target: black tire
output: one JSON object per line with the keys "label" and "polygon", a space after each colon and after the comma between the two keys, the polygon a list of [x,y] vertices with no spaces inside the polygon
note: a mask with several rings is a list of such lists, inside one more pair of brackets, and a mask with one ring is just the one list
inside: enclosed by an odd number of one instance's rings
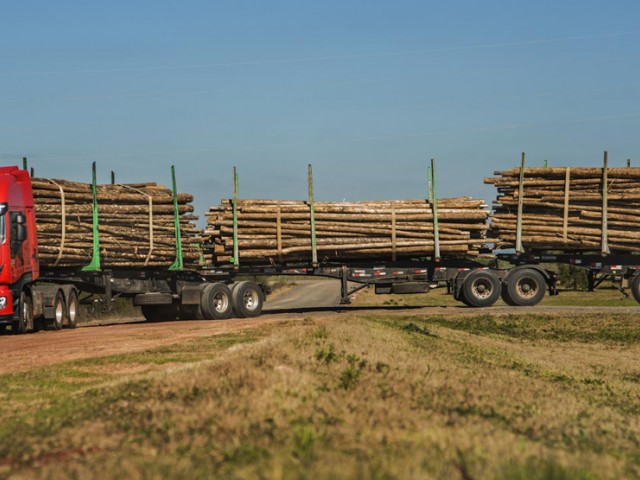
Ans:
{"label": "black tire", "polygon": [[512,272],[507,278],[505,284],[508,297],[511,302],[509,305],[520,306],[533,306],[539,303],[544,297],[547,285],[543,276],[539,271],[529,268],[525,268]]}
{"label": "black tire", "polygon": [[66,319],[67,313],[67,309],[64,297],[62,292],[58,291],[55,296],[54,301],[54,318],[50,322],[51,327],[55,330],[60,330],[63,326]]}
{"label": "black tire", "polygon": [[67,300],[67,328],[76,328],[80,317],[80,306],[77,291],[72,289]]}
{"label": "black tire", "polygon": [[201,305],[180,305],[178,308],[178,312],[180,319],[185,320],[203,320],[205,317]]}
{"label": "black tire", "polygon": [[510,306],[517,306],[517,305],[510,295],[506,284],[503,284],[501,290],[501,297],[504,302],[505,303]]}
{"label": "black tire", "polygon": [[487,307],[492,305],[497,301],[500,296],[501,285],[494,273],[489,270],[474,270],[464,278],[462,286],[462,301],[469,306],[474,307]]}
{"label": "black tire", "polygon": [[12,323],[12,334],[24,334],[31,329],[33,329],[33,305],[31,297],[24,291],[22,291],[19,300],[19,316],[18,320]]}
{"label": "black tire", "polygon": [[257,283],[249,281],[243,281],[235,284],[232,289],[232,300],[233,310],[238,318],[250,318],[259,316],[262,310],[264,303],[264,295],[261,288]]}
{"label": "black tire", "polygon": [[640,303],[640,273],[636,273],[632,278],[631,283],[630,281],[632,295],[637,302]]}
{"label": "black tire", "polygon": [[176,305],[172,304],[167,304],[165,305],[142,305],[141,310],[143,315],[147,321],[152,322],[172,321],[177,319],[177,309]]}
{"label": "black tire", "polygon": [[211,320],[219,320],[228,319],[231,315],[233,311],[232,302],[232,295],[230,290],[226,284],[222,283],[214,283],[206,286],[203,291],[201,298],[201,308],[205,318]]}

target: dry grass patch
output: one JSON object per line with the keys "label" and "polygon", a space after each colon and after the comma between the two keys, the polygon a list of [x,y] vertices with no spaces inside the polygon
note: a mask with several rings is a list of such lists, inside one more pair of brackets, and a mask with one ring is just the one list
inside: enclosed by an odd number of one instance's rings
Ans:
{"label": "dry grass patch", "polygon": [[[632,334],[611,338],[603,335],[579,336],[569,322],[552,327],[567,332],[549,337],[544,321],[518,324],[518,334],[494,326],[504,320],[461,317],[455,319],[336,316],[324,319],[307,320],[232,337],[209,339],[132,355],[81,362],[59,367],[71,372],[91,365],[154,364],[154,371],[87,378],[87,385],[54,384],[54,398],[37,414],[15,415],[11,432],[0,428],[0,446],[7,459],[4,472],[26,477],[163,478],[463,478],[620,478],[640,475],[640,427],[637,413],[624,408],[637,402],[638,390],[624,376],[633,371],[629,362],[610,378],[613,362],[587,361],[588,347],[602,356],[639,348]],[[22,377],[5,378],[5,385],[18,384],[32,389],[21,404],[34,405],[34,394],[43,390]],[[550,348],[563,349],[564,356],[544,356]],[[610,319],[608,326],[623,329],[625,320]],[[16,405],[16,396],[8,396],[4,404],[9,408]],[[72,397],[74,408],[60,409]]]}

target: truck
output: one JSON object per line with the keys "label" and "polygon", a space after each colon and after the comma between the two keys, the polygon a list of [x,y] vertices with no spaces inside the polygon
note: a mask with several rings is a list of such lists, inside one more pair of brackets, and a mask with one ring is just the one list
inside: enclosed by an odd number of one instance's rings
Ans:
{"label": "truck", "polygon": [[[134,304],[140,307],[145,318],[150,321],[190,318],[225,319],[231,316],[252,317],[260,314],[267,291],[266,287],[251,281],[235,281],[229,275],[222,279],[212,279],[197,271],[183,268],[179,247],[175,265],[167,267],[100,269],[98,246],[94,251],[94,262],[81,268],[41,266],[38,257],[37,219],[30,176],[27,168],[0,167],[0,331],[10,327],[13,334],[22,334],[44,325],[56,330],[66,327],[76,328],[80,315],[80,304],[95,298],[107,305],[117,298],[131,298]],[[95,163],[93,169],[94,211],[97,211],[95,169]],[[94,235],[98,235],[97,215],[94,215]],[[176,237],[179,241],[179,223],[176,222]],[[174,175],[174,195],[176,195]]]}
{"label": "truck", "polygon": [[[96,299],[108,306],[116,298],[130,298],[148,321],[164,321],[180,319],[226,319],[232,317],[258,317],[261,313],[270,288],[249,278],[259,276],[327,277],[339,280],[343,305],[349,303],[351,294],[371,285],[377,294],[401,294],[424,293],[434,288],[445,288],[457,300],[470,307],[489,307],[501,298],[511,306],[534,306],[547,294],[556,296],[558,277],[545,265],[563,263],[577,266],[587,270],[590,291],[607,278],[619,281],[621,291],[629,287],[635,299],[640,303],[640,257],[633,255],[600,255],[581,252],[529,252],[525,254],[498,253],[487,248],[483,259],[467,258],[441,258],[437,249],[430,255],[398,261],[380,259],[352,262],[319,262],[315,250],[307,262],[277,263],[266,259],[263,265],[242,265],[239,255],[226,265],[205,265],[197,269],[185,269],[180,258],[180,232],[176,221],[176,262],[170,267],[101,269],[99,261],[81,268],[41,266],[38,261],[37,221],[30,176],[25,164],[21,170],[18,166],[0,167],[0,331],[10,326],[12,333],[20,334],[46,325],[56,330],[77,327],[81,304]],[[93,168],[94,209],[97,212],[95,162]],[[313,202],[313,179],[309,168],[309,202]],[[238,201],[237,176],[234,168],[234,201]],[[435,171],[432,164],[429,181],[435,188]],[[175,174],[172,167],[173,193],[177,196]],[[437,202],[434,187],[428,201]],[[509,266],[498,268],[499,259]],[[98,225],[94,224],[94,235],[98,235]],[[99,248],[93,256],[99,259]]]}

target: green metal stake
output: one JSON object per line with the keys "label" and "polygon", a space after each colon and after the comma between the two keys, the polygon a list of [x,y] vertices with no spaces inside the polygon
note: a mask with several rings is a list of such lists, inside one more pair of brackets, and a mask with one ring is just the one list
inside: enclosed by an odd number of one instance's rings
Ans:
{"label": "green metal stake", "polygon": [[237,206],[239,195],[239,181],[236,167],[233,167],[233,198],[232,203],[233,225],[233,257],[231,261],[234,266],[234,268],[238,268],[240,265],[239,258],[238,235],[238,227]]}
{"label": "green metal stake", "polygon": [[431,200],[433,216],[434,236],[434,259],[436,262],[440,260],[441,255],[440,254],[439,223],[438,213],[437,196],[436,181],[435,170],[435,163],[434,159],[431,159],[430,173],[431,187],[431,192],[432,196]]}
{"label": "green metal stake", "polygon": [[428,199],[431,204],[433,201],[433,186],[432,167],[428,165]]}
{"label": "green metal stake", "polygon": [[92,259],[89,264],[82,268],[82,271],[101,271],[100,258],[99,223],[97,193],[96,161],[92,163],[92,182],[93,204],[92,220],[93,222],[93,250]]}
{"label": "green metal stake", "polygon": [[317,253],[316,226],[315,221],[315,208],[313,186],[313,177],[312,166],[310,163],[308,166],[308,188],[309,198],[310,212],[311,234],[312,258],[312,262],[315,266],[318,262]]}
{"label": "green metal stake", "polygon": [[183,252],[180,225],[180,216],[178,204],[178,195],[175,174],[175,168],[172,164],[171,169],[173,195],[174,219],[176,248],[176,258],[173,264],[169,268],[169,270],[184,270],[183,259]]}
{"label": "green metal stake", "polygon": [[24,157],[22,158],[23,162],[23,170],[28,170],[28,166],[27,157]]}
{"label": "green metal stake", "polygon": [[112,169],[111,174],[111,184],[114,185],[115,183],[115,173]]}
{"label": "green metal stake", "polygon": [[544,168],[548,168],[548,162],[545,158],[544,163]]}
{"label": "green metal stake", "polygon": [[518,202],[517,214],[516,237],[516,243],[515,248],[516,250],[516,254],[524,253],[522,242],[522,228],[523,206],[524,175],[525,163],[525,152],[522,152],[521,161],[521,165],[519,175]]}

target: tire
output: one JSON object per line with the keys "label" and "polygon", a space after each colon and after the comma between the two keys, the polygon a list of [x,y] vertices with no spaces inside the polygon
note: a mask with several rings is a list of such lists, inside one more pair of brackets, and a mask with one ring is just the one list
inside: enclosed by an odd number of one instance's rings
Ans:
{"label": "tire", "polygon": [[639,304],[640,302],[640,273],[636,273],[632,278],[630,285],[631,285],[631,291],[634,298]]}
{"label": "tire", "polygon": [[152,322],[172,321],[177,319],[177,307],[173,304],[168,304],[164,305],[142,305],[141,310],[144,317],[147,321]]}
{"label": "tire", "polygon": [[507,291],[508,299],[512,302],[508,305],[519,306],[532,306],[537,304],[544,298],[546,287],[546,282],[542,274],[536,270],[529,268],[524,268],[515,271],[508,276],[506,280],[505,285]]}
{"label": "tire", "polygon": [[501,297],[504,302],[505,303],[510,306],[517,306],[517,305],[510,295],[506,284],[503,284],[501,290]]}
{"label": "tire", "polygon": [[67,314],[67,309],[63,294],[61,291],[58,291],[55,296],[54,303],[54,317],[50,323],[51,327],[55,330],[59,330],[63,327]]}
{"label": "tire", "polygon": [[67,300],[67,328],[76,328],[80,317],[80,306],[77,291],[72,289]]}
{"label": "tire", "polygon": [[180,319],[185,320],[203,320],[205,317],[201,305],[180,305],[178,308],[178,312]]}
{"label": "tire", "polygon": [[487,307],[492,305],[497,301],[500,296],[501,286],[500,282],[496,276],[490,270],[475,270],[465,277],[462,284],[463,302],[469,306],[474,307]]}
{"label": "tire", "polygon": [[257,283],[249,281],[242,281],[234,285],[232,291],[232,300],[233,310],[238,318],[250,318],[259,316],[262,310],[264,303],[264,296],[261,288]]}
{"label": "tire", "polygon": [[17,334],[24,334],[31,329],[33,329],[33,305],[31,297],[24,291],[22,291],[19,300],[19,320],[12,322],[12,333]]}
{"label": "tire", "polygon": [[219,320],[228,319],[231,315],[233,311],[232,302],[232,295],[230,290],[226,284],[220,283],[214,283],[206,286],[203,291],[201,298],[201,306],[204,318],[211,320]]}

